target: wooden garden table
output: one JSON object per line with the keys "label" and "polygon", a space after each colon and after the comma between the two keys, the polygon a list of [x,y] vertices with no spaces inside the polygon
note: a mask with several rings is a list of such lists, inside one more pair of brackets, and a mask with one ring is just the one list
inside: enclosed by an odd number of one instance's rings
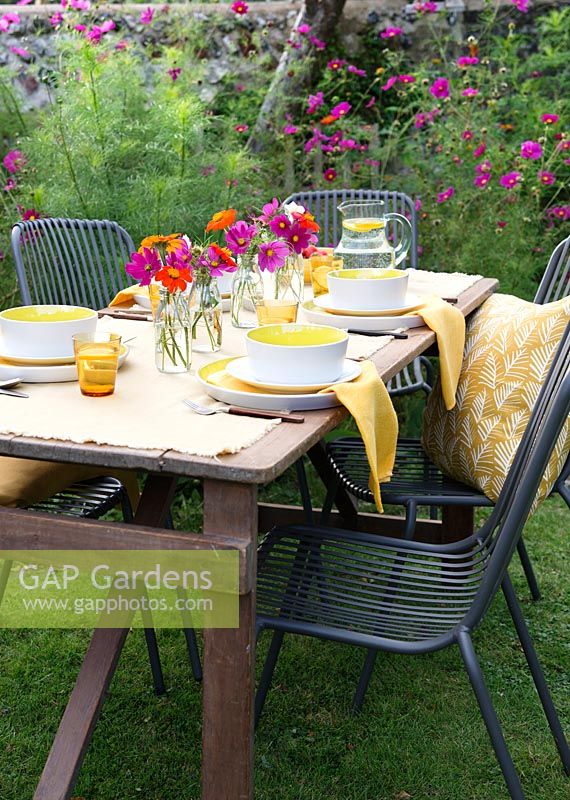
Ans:
{"label": "wooden garden table", "polygon": [[[253,445],[237,453],[212,459],[165,452],[0,435],[0,454],[122,469],[147,470],[149,474],[133,524],[75,519],[5,508],[0,509],[0,549],[203,549],[207,547],[238,550],[240,557],[240,628],[204,630],[202,800],[247,800],[253,797],[253,702],[254,698],[256,537],[274,524],[305,521],[301,508],[258,504],[258,487],[278,477],[303,454],[308,454],[322,478],[327,481],[327,464],[319,441],[348,415],[342,407],[319,411],[306,412],[304,425],[281,424]],[[127,635],[128,629],[97,629],[93,635],[34,796],[35,800],[63,800],[69,798]],[[166,530],[162,527],[175,491],[177,476],[191,476],[204,480],[204,518],[202,534]],[[409,330],[407,340],[393,340],[371,358],[385,382],[435,343],[435,334],[424,327]],[[466,316],[495,291],[498,281],[483,278],[459,296],[457,306]],[[417,530],[423,538],[440,541],[448,529],[453,529],[464,509],[451,510],[442,521],[419,521]],[[359,528],[396,535],[404,528],[402,518],[360,514]],[[337,498],[336,525],[350,525],[355,513],[350,496],[341,493]]]}

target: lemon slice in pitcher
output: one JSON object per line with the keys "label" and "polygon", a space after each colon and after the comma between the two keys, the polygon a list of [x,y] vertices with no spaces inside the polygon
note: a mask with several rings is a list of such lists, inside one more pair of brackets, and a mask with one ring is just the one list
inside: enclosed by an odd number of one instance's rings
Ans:
{"label": "lemon slice in pitcher", "polygon": [[352,219],[343,221],[343,227],[348,230],[361,233],[383,228],[384,224],[383,220],[376,218],[362,218],[358,219]]}

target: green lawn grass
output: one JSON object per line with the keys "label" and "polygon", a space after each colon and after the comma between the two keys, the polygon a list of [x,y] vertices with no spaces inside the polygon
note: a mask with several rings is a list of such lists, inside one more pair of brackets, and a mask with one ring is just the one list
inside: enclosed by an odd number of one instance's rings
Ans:
{"label": "green lawn grass", "polygon": [[[380,654],[362,714],[351,716],[350,703],[364,655],[360,649],[291,636],[286,641],[256,739],[256,797],[262,800],[428,800],[501,800],[508,796],[456,649],[418,658]],[[158,632],[168,687],[167,697],[158,698],[153,695],[142,631],[130,634],[76,788],[75,796],[91,800],[177,800],[199,799],[200,727],[201,688],[192,680],[180,631]],[[0,631],[0,799],[27,800],[32,794],[90,637],[87,631]],[[497,598],[475,642],[505,733],[529,800],[569,800],[570,780],[564,777],[502,597]],[[527,539],[545,597],[537,604],[530,602],[518,562],[511,571],[565,728],[570,734],[569,511],[558,499],[547,501],[527,526]],[[198,521],[200,499],[196,484],[188,481],[177,504],[177,516],[181,522]],[[292,493],[292,478],[288,474],[265,493],[286,501]],[[259,664],[267,646],[268,634],[261,641]]]}

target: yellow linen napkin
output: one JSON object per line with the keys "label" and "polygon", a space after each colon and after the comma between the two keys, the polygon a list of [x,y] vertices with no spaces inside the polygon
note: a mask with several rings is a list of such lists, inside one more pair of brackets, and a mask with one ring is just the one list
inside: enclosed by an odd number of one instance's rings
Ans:
{"label": "yellow linen napkin", "polygon": [[429,297],[424,305],[413,314],[421,316],[428,327],[436,333],[439,355],[442,392],[446,408],[450,411],[455,405],[455,396],[462,364],[465,339],[465,318],[461,311],[439,297],[434,295]]}
{"label": "yellow linen napkin", "polygon": [[383,512],[380,490],[380,484],[390,480],[395,460],[398,431],[398,421],[390,396],[373,363],[369,361],[363,361],[361,375],[352,382],[340,383],[321,391],[328,393],[333,392],[353,417],[363,440],[370,468],[369,487],[373,494],[378,511]]}
{"label": "yellow linen napkin", "polygon": [[142,287],[138,284],[136,284],[125,288],[118,292],[117,294],[109,304],[110,307],[115,306],[120,306],[129,307],[135,303],[134,294],[149,295],[148,287]]}

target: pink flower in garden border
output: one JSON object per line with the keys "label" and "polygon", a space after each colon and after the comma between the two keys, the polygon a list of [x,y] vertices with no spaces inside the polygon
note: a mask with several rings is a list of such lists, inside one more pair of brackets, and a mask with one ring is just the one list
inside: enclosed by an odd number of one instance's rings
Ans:
{"label": "pink flower in garden border", "polygon": [[556,219],[562,221],[570,220],[570,204],[565,206],[559,206],[550,208],[546,212],[546,216],[552,219]]}
{"label": "pink flower in garden border", "polygon": [[335,106],[331,109],[330,114],[334,119],[338,119],[348,114],[352,107],[347,101],[343,101]]}
{"label": "pink flower in garden border", "polygon": [[287,243],[279,240],[261,243],[259,247],[258,262],[260,269],[266,271],[273,273],[276,269],[280,269],[284,265],[287,258],[290,254],[290,249]]}
{"label": "pink flower in garden border", "polygon": [[542,170],[538,172],[537,176],[541,184],[547,186],[553,185],[556,179],[555,175],[551,172],[546,170]]}
{"label": "pink flower in garden border", "polygon": [[559,119],[559,115],[550,113],[546,113],[541,116],[541,120],[544,124],[551,125],[557,123]]}
{"label": "pink flower in garden border", "polygon": [[23,153],[19,149],[9,150],[2,160],[2,163],[5,168],[10,174],[14,174],[21,170],[26,164],[27,160]]}
{"label": "pink flower in garden border", "polygon": [[403,33],[403,29],[398,27],[389,27],[380,33],[380,37],[384,39],[393,39],[399,36]]}
{"label": "pink flower in garden border", "polygon": [[312,36],[308,38],[310,42],[317,50],[321,51],[325,49],[326,49],[326,42],[323,41],[314,36]]}
{"label": "pink flower in garden border", "polygon": [[64,19],[63,13],[59,12],[55,12],[49,19],[49,21],[52,26],[52,27],[56,27],[62,23]]}
{"label": "pink flower in garden border", "polygon": [[331,59],[327,64],[327,69],[334,71],[337,71],[341,69],[346,65],[346,61],[342,59]]}
{"label": "pink flower in garden border", "polygon": [[455,193],[455,189],[453,186],[449,186],[446,190],[442,192],[437,195],[437,203],[440,204],[445,202],[451,198]]}
{"label": "pink flower in garden border", "polygon": [[475,186],[479,188],[483,188],[488,185],[491,179],[490,173],[482,173],[476,175],[473,182]]}
{"label": "pink flower in garden border", "polygon": [[152,7],[148,7],[142,11],[139,18],[139,22],[144,25],[148,25],[152,23],[154,17],[155,11]]}
{"label": "pink flower in garden border", "polygon": [[476,173],[481,174],[490,173],[492,169],[492,165],[491,165],[490,161],[486,160],[479,164],[475,165],[475,169]]}
{"label": "pink flower in garden border", "polygon": [[529,0],[512,0],[513,3],[517,9],[518,10],[522,13],[527,13],[529,9]]}
{"label": "pink flower in garden border", "polygon": [[462,56],[457,59],[456,63],[459,68],[465,68],[469,66],[473,66],[479,63],[479,58],[472,56]]}
{"label": "pink flower in garden border", "polygon": [[432,0],[428,0],[422,3],[420,2],[416,3],[414,7],[418,13],[438,13],[438,8],[437,3],[430,1]]}
{"label": "pink flower in garden border", "polygon": [[349,73],[354,74],[361,77],[366,77],[367,73],[366,74],[366,70],[362,69],[359,68],[354,65],[350,64],[349,66],[348,64],[347,70]]}
{"label": "pink flower in garden border", "polygon": [[248,131],[250,126],[244,123],[240,123],[240,124],[235,125],[234,130],[238,133],[244,133]]}
{"label": "pink flower in garden border", "polygon": [[375,97],[371,97],[368,101],[365,106],[366,108],[370,108],[374,106],[376,102],[376,98]]}
{"label": "pink flower in garden border", "polygon": [[296,32],[303,36],[304,35],[308,34],[311,30],[311,26],[305,23],[299,26],[296,30]]}
{"label": "pink flower in garden border", "polygon": [[517,186],[521,182],[522,178],[522,173],[516,171],[512,171],[505,174],[500,177],[500,185],[508,190],[511,190]]}
{"label": "pink flower in garden border", "polygon": [[120,51],[126,50],[130,43],[126,40],[119,40],[115,45],[115,50]]}
{"label": "pink flower in garden border", "polygon": [[525,159],[536,160],[542,157],[543,153],[542,147],[539,142],[530,140],[526,140],[521,145],[521,149],[520,153],[521,157]]}
{"label": "pink flower in garden border", "polygon": [[315,95],[310,94],[308,98],[308,103],[307,114],[311,114],[315,112],[319,108],[323,106],[324,102],[324,96],[322,91],[320,91]]}
{"label": "pink flower in garden border", "polygon": [[17,5],[22,5],[20,6],[27,5],[33,2],[35,0],[17,0],[16,6]]}
{"label": "pink flower in garden border", "polygon": [[15,13],[9,12],[0,17],[0,32],[5,32],[9,31],[12,26],[20,22],[20,16]]}
{"label": "pink flower in garden border", "polygon": [[330,183],[334,181],[335,180],[337,176],[337,171],[332,168],[327,168],[323,174],[323,176],[324,180]]}
{"label": "pink flower in garden border", "polygon": [[462,90],[461,94],[465,97],[474,97],[478,95],[479,94],[479,90],[473,87],[467,87],[466,89]]}
{"label": "pink flower in garden border", "polygon": [[449,79],[441,77],[435,80],[432,84],[429,89],[430,93],[435,97],[439,99],[446,99],[449,95]]}
{"label": "pink flower in garden border", "polygon": [[299,130],[297,126],[287,123],[283,128],[283,133],[286,135],[292,135],[296,134]]}
{"label": "pink flower in garden border", "polygon": [[416,81],[416,77],[414,75],[408,74],[402,74],[397,77],[397,79],[400,83],[409,84],[413,83]]}
{"label": "pink flower in garden border", "polygon": [[25,49],[20,47],[14,46],[10,46],[9,50],[16,55],[24,59],[28,59],[31,58],[31,54]]}
{"label": "pink flower in garden border", "polygon": [[248,4],[240,0],[236,0],[231,6],[231,10],[237,15],[244,15],[248,13],[249,9]]}
{"label": "pink flower in garden border", "polygon": [[180,75],[182,70],[180,67],[172,67],[167,70],[167,73],[171,78],[173,82],[177,82],[176,81]]}
{"label": "pink flower in garden border", "polygon": [[470,129],[466,129],[462,132],[461,137],[461,139],[465,141],[470,141],[473,137],[473,133]]}
{"label": "pink flower in garden border", "polygon": [[397,76],[390,76],[387,81],[381,88],[382,91],[387,91],[396,83],[398,79]]}
{"label": "pink flower in garden border", "polygon": [[482,142],[484,143],[479,144],[477,148],[476,147],[473,152],[473,156],[476,160],[478,158],[485,153],[487,147],[486,143]]}

